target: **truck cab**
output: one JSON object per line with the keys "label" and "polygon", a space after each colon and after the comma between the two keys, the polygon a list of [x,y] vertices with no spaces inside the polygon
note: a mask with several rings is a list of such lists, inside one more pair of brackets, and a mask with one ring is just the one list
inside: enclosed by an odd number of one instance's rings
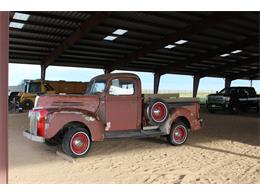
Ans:
{"label": "truck cab", "polygon": [[37,98],[34,109],[29,112],[30,124],[30,129],[23,132],[24,136],[33,141],[45,142],[46,144],[53,145],[61,144],[64,152],[73,157],[81,157],[86,155],[91,146],[92,142],[100,141],[111,138],[148,137],[161,136],[165,136],[171,145],[181,145],[185,143],[188,137],[189,131],[194,131],[200,129],[202,125],[202,120],[199,114],[199,100],[195,98],[173,98],[165,96],[151,95],[147,96],[141,93],[141,82],[139,77],[135,74],[123,73],[114,73],[112,74],[106,74],[95,77],[91,80],[88,89],[84,95],[44,95]]}

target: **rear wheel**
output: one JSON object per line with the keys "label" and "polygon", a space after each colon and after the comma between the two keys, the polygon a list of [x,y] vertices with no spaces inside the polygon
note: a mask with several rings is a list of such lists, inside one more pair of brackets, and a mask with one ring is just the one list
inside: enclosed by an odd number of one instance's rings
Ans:
{"label": "rear wheel", "polygon": [[70,128],[65,135],[62,142],[62,148],[64,152],[65,153],[70,156],[76,158],[86,156],[89,151],[91,147],[92,142],[90,136],[89,132],[84,128],[78,127],[72,127],[74,128]]}
{"label": "rear wheel", "polygon": [[167,137],[168,142],[172,145],[179,146],[177,145],[181,145],[185,143],[188,137],[188,128],[186,124],[180,121],[176,122],[172,127],[170,133]]}

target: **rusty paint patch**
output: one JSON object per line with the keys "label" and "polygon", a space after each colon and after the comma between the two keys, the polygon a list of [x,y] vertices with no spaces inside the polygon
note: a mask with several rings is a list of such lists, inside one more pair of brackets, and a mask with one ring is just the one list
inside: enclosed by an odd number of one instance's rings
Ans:
{"label": "rusty paint patch", "polygon": [[91,122],[95,121],[95,118],[94,118],[90,116],[86,116],[84,117],[86,121]]}

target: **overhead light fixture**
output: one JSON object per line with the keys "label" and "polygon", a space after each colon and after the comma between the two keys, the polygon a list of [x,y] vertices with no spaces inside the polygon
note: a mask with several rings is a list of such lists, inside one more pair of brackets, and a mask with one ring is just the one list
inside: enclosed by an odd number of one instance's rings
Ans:
{"label": "overhead light fixture", "polygon": [[9,27],[13,28],[22,29],[24,27],[24,23],[12,22],[10,22]]}
{"label": "overhead light fixture", "polygon": [[26,21],[29,19],[30,15],[28,14],[18,13],[16,12],[13,17],[13,19],[19,20]]}
{"label": "overhead light fixture", "polygon": [[169,49],[171,49],[177,46],[173,45],[170,44],[166,46],[163,48]]}
{"label": "overhead light fixture", "polygon": [[219,55],[222,57],[226,57],[231,55],[227,53],[225,54]]}
{"label": "overhead light fixture", "polygon": [[235,50],[230,53],[235,54],[242,52],[242,50]]}
{"label": "overhead light fixture", "polygon": [[118,29],[116,30],[111,34],[119,35],[122,35],[128,32],[128,30],[120,29]]}
{"label": "overhead light fixture", "polygon": [[179,45],[189,42],[186,40],[178,40],[180,41],[177,41],[174,43]]}
{"label": "overhead light fixture", "polygon": [[118,37],[114,36],[107,36],[103,39],[105,40],[112,41],[116,39]]}

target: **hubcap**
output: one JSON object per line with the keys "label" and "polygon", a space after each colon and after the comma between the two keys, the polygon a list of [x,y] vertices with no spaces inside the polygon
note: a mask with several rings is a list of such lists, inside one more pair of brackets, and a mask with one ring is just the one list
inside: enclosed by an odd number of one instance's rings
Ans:
{"label": "hubcap", "polygon": [[151,110],[152,111],[151,113],[153,120],[157,122],[161,122],[166,118],[167,114],[167,109],[165,105],[166,104],[160,103],[162,102],[158,102],[154,104]]}
{"label": "hubcap", "polygon": [[174,129],[173,134],[173,138],[175,142],[180,143],[184,141],[185,141],[185,140],[187,136],[186,128],[184,126],[180,125],[181,126],[178,126]]}
{"label": "hubcap", "polygon": [[71,139],[70,145],[71,151],[75,154],[80,155],[84,154],[88,150],[90,142],[88,135],[84,132],[79,132],[75,134],[74,134],[72,138]]}

